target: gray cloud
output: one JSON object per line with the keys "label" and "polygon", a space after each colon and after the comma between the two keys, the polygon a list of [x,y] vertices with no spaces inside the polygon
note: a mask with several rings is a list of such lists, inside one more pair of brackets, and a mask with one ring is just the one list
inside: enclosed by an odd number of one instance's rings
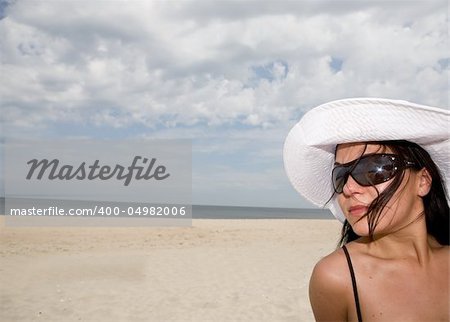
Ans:
{"label": "gray cloud", "polygon": [[[223,20],[227,21],[253,19],[262,16],[275,16],[292,15],[300,17],[319,15],[345,16],[346,15],[366,11],[373,11],[382,19],[393,17],[404,20],[413,19],[426,13],[433,12],[439,8],[443,8],[447,2],[442,0],[436,1],[412,0],[342,0],[338,1],[328,0],[302,1],[265,1],[261,2],[253,1],[225,1],[221,0],[212,2],[191,0],[180,2],[174,6],[171,4],[161,8],[167,16],[172,16],[178,19],[189,19],[204,23],[208,23],[215,20]],[[401,15],[396,14],[400,9]]]}
{"label": "gray cloud", "polygon": [[8,14],[0,23],[0,44],[2,52],[2,75],[7,75],[0,89],[5,118],[12,128],[69,120],[86,124],[124,127],[139,123],[153,129],[157,126],[174,127],[204,124],[214,128],[223,124],[268,127],[295,119],[300,112],[328,100],[353,96],[378,96],[407,99],[421,103],[447,106],[447,65],[440,63],[447,60],[447,27],[444,1],[265,1],[258,4],[252,1],[118,2],[48,2],[20,1],[8,7]]}

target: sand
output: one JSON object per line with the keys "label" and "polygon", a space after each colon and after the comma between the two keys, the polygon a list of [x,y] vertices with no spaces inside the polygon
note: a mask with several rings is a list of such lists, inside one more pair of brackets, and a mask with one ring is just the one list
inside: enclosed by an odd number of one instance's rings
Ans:
{"label": "sand", "polygon": [[0,321],[294,321],[314,321],[308,298],[308,284],[311,271],[318,260],[335,249],[341,225],[336,220],[206,220],[194,219],[192,227],[94,228],[26,228],[6,227],[0,222]]}

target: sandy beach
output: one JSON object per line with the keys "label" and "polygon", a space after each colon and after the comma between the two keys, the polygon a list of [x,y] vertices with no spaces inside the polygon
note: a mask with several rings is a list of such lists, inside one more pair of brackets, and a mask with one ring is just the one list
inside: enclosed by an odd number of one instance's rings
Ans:
{"label": "sandy beach", "polygon": [[5,227],[2,219],[0,230],[0,321],[295,321],[314,321],[308,298],[308,281],[315,262],[335,248],[340,230],[340,223],[334,220],[277,219],[227,220],[194,219],[192,227],[94,228],[45,228]]}

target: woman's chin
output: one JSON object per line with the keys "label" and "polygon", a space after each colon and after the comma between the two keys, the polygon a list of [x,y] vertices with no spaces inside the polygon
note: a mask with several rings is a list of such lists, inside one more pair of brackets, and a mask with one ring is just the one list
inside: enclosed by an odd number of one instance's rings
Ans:
{"label": "woman's chin", "polygon": [[356,234],[361,237],[365,237],[369,236],[369,229],[367,221],[368,220],[362,219],[360,221],[352,223],[350,223],[353,231]]}

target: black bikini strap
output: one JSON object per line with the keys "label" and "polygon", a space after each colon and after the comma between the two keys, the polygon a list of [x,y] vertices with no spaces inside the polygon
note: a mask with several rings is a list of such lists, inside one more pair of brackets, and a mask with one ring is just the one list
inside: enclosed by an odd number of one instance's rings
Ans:
{"label": "black bikini strap", "polygon": [[347,261],[349,268],[352,281],[353,290],[358,320],[360,322],[362,322],[362,318],[359,300],[355,275],[354,272],[350,256],[347,249],[345,245],[341,248],[343,248]]}

